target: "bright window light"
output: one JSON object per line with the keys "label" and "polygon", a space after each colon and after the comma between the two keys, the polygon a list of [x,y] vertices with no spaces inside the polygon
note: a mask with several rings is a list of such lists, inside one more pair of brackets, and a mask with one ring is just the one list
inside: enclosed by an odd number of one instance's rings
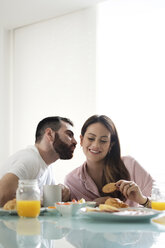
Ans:
{"label": "bright window light", "polygon": [[117,128],[120,140],[122,155],[130,155],[136,159],[154,178],[160,177],[164,178],[165,155],[165,92],[164,88],[165,84],[165,2],[158,0],[135,0],[131,1],[125,0],[108,1],[99,4],[98,11],[97,50],[97,109],[99,114],[106,114],[113,120]]}

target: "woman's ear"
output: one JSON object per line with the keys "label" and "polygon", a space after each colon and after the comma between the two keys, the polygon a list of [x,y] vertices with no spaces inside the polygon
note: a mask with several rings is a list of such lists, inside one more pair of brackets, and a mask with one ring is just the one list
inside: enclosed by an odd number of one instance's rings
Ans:
{"label": "woman's ear", "polygon": [[81,147],[83,143],[83,137],[84,136],[80,135],[80,143]]}

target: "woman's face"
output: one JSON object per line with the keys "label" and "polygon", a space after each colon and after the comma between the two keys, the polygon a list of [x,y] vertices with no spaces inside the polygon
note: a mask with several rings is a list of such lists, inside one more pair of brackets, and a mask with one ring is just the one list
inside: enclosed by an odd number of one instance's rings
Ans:
{"label": "woman's face", "polygon": [[98,162],[104,159],[106,156],[108,152],[110,147],[110,143],[111,135],[109,131],[103,124],[99,123],[95,123],[88,126],[88,127],[84,135],[85,136],[80,136],[80,143],[83,148],[83,151],[88,161],[93,161]]}

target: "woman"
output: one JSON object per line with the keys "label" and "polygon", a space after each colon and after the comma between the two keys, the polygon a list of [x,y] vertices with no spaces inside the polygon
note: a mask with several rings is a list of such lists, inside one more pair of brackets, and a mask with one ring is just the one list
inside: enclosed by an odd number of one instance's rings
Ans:
{"label": "woman", "polygon": [[[72,198],[78,199],[83,198],[88,201],[95,201],[99,204],[104,202],[109,197],[116,197],[124,201],[131,206],[136,206],[139,204],[150,207],[150,201],[148,197],[151,195],[152,183],[153,181],[150,175],[131,157],[121,157],[120,152],[120,146],[117,131],[111,119],[104,115],[95,115],[87,119],[81,130],[80,143],[83,149],[83,151],[86,157],[86,162],[81,166],[75,169],[65,177],[65,183],[70,189]],[[106,194],[102,192],[102,187],[106,184],[111,182],[116,182],[117,190],[112,193]]]}

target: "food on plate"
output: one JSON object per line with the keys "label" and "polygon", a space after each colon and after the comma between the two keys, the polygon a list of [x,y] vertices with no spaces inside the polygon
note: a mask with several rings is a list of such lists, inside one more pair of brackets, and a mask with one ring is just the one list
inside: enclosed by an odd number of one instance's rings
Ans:
{"label": "food on plate", "polygon": [[87,207],[85,208],[86,212],[100,212],[101,210],[97,207],[95,208],[91,207]]}
{"label": "food on plate", "polygon": [[105,201],[105,205],[109,205],[117,208],[125,208],[129,207],[128,204],[124,203],[124,202],[117,198],[109,198]]}
{"label": "food on plate", "polygon": [[78,203],[85,203],[86,202],[84,198],[80,198],[82,199],[78,200]]}
{"label": "food on plate", "polygon": [[120,210],[120,208],[125,208],[129,207],[128,204],[124,203],[124,202],[117,198],[108,198],[105,202],[104,204],[100,204],[99,207],[95,208],[93,208],[87,207],[86,210],[87,212],[91,211],[104,212],[119,212]]}
{"label": "food on plate", "polygon": [[109,205],[104,204],[100,204],[99,207],[94,208],[90,207],[86,207],[86,212],[107,212],[114,213],[112,212],[117,212],[121,211],[117,208]]}
{"label": "food on plate", "polygon": [[156,219],[152,219],[153,222],[160,224],[165,225],[165,216],[163,216],[161,217]]}
{"label": "food on plate", "polygon": [[7,202],[6,203],[3,207],[4,210],[16,210],[16,199],[15,198],[11,200],[10,200]]}
{"label": "food on plate", "polygon": [[109,183],[105,185],[104,185],[102,189],[103,192],[106,193],[111,193],[117,190],[116,183]]}
{"label": "food on plate", "polygon": [[100,204],[99,206],[99,210],[106,212],[118,212],[119,210],[117,207],[105,204]]}
{"label": "food on plate", "polygon": [[48,209],[56,209],[56,207],[54,206],[48,206]]}
{"label": "food on plate", "polygon": [[55,204],[60,205],[71,205],[73,203],[71,202],[58,202]]}
{"label": "food on plate", "polygon": [[71,199],[73,200],[70,202],[58,202],[55,204],[60,205],[66,205],[77,204],[86,203],[85,199],[81,198],[80,200]]}
{"label": "food on plate", "polygon": [[82,198],[79,200],[72,199],[72,203],[86,203],[85,199],[83,198]]}

